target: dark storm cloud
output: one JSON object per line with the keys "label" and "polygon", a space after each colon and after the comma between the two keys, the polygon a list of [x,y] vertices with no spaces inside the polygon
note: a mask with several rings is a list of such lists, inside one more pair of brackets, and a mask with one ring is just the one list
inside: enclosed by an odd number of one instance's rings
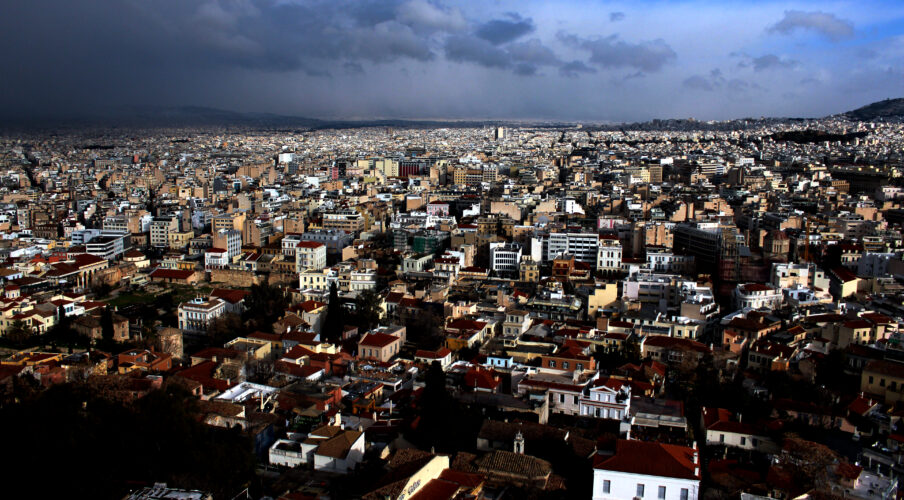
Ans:
{"label": "dark storm cloud", "polygon": [[481,25],[476,29],[475,34],[479,37],[495,45],[501,45],[515,40],[533,32],[535,28],[532,18],[523,18],[519,15],[515,13],[510,13],[507,19],[495,19],[487,22]]}
{"label": "dark storm cloud", "polygon": [[470,36],[459,35],[449,37],[446,41],[444,49],[446,58],[456,62],[468,62],[475,63],[488,68],[508,68],[512,64],[510,55],[505,51],[484,40]]}
{"label": "dark storm cloud", "polygon": [[575,60],[570,62],[566,63],[559,67],[559,71],[560,75],[570,78],[576,78],[584,74],[588,74],[597,73],[597,70],[587,65],[583,61]]}
{"label": "dark storm cloud", "polygon": [[837,41],[854,36],[854,26],[850,21],[838,18],[835,14],[818,11],[806,12],[798,10],[787,10],[780,21],[768,29],[769,32],[788,35],[798,30],[810,30],[818,33],[833,41]]}
{"label": "dark storm cloud", "polygon": [[707,75],[693,75],[682,81],[682,88],[690,90],[714,93],[720,91],[726,93],[731,97],[743,97],[749,90],[760,90],[761,88],[758,84],[749,82],[738,78],[726,78],[719,69],[714,69]]}
{"label": "dark storm cloud", "polygon": [[689,89],[696,90],[713,91],[717,88],[710,79],[701,75],[694,75],[689,77],[682,82],[683,86]]}
{"label": "dark storm cloud", "polygon": [[[802,75],[818,75],[821,84],[811,92],[802,92],[795,109],[811,115],[832,105],[832,111],[900,93],[900,72],[885,69],[902,67],[899,35],[885,28],[901,19],[894,9],[871,7],[872,12],[841,6],[834,15],[793,4],[784,14],[752,2],[738,2],[732,13],[706,2],[653,3],[638,9],[626,3],[622,13],[594,7],[584,0],[568,0],[554,4],[500,0],[480,3],[426,0],[5,0],[0,11],[0,58],[5,72],[0,81],[0,116],[21,116],[36,112],[86,114],[104,106],[168,106],[191,105],[325,117],[479,117],[617,119],[635,120],[667,115],[727,117],[736,114],[785,113],[789,103],[754,91],[767,84],[776,96],[798,85]],[[823,43],[802,43],[788,36],[806,31],[835,41],[870,34],[847,47]],[[760,96],[744,105],[725,105],[735,95]],[[648,8],[651,22],[636,25],[624,21],[639,18]],[[624,28],[618,34],[598,31],[603,26]],[[725,68],[726,74],[709,71],[713,67]],[[847,18],[857,19],[857,31]],[[776,35],[763,38],[764,29]]]}
{"label": "dark storm cloud", "polygon": [[799,64],[799,62],[794,60],[783,59],[773,54],[768,54],[763,56],[752,58],[752,64],[754,71],[762,71],[772,69],[791,69],[796,68]]}
{"label": "dark storm cloud", "polygon": [[682,86],[687,89],[711,92],[722,88],[726,84],[726,80],[720,69],[716,68],[711,70],[708,75],[693,75],[682,81]]}
{"label": "dark storm cloud", "polygon": [[607,68],[632,68],[646,72],[657,72],[668,63],[676,59],[677,55],[673,49],[662,39],[633,43],[620,40],[616,34],[605,37],[589,39],[559,32],[558,36],[561,41],[574,47],[590,52],[589,62]]}
{"label": "dark storm cloud", "polygon": [[532,76],[538,74],[541,67],[558,67],[564,64],[551,49],[544,45],[537,39],[533,39],[522,42],[511,43],[502,48],[495,45],[483,39],[466,35],[455,35],[447,38],[444,48],[445,57],[449,60],[457,62],[477,64],[487,68],[512,69],[517,76]]}
{"label": "dark storm cloud", "polygon": [[552,50],[544,45],[537,39],[532,39],[524,42],[520,42],[509,45],[506,49],[514,60],[539,66],[558,66],[562,63]]}

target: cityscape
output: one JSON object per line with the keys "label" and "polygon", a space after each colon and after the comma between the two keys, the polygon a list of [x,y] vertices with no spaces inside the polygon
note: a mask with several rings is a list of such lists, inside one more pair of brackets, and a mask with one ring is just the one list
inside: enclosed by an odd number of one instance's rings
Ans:
{"label": "cityscape", "polygon": [[[10,63],[22,76],[0,85],[0,441],[8,454],[4,498],[387,500],[627,499],[708,500],[898,499],[904,461],[904,102],[900,96],[904,12],[895,4],[840,5],[832,14],[803,1],[798,7],[677,1],[674,6],[561,3],[562,14],[544,4],[454,5],[429,1],[328,3],[256,0],[60,6],[47,14],[48,37],[29,49],[17,37],[43,8],[19,1],[1,24]],[[633,23],[691,13],[723,23],[698,53],[680,23],[648,35]],[[714,61],[700,62],[732,25],[739,30]],[[78,21],[96,29],[63,45]],[[594,35],[582,30],[589,21],[610,26]],[[560,19],[586,7],[588,19]]]}

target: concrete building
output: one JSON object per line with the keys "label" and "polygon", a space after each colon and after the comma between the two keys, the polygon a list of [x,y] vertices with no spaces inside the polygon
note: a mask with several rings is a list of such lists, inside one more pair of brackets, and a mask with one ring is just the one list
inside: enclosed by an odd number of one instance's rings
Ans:
{"label": "concrete building", "polygon": [[735,304],[738,309],[750,308],[755,309],[765,308],[770,309],[775,309],[780,308],[783,301],[782,290],[770,284],[752,283],[742,284],[737,286],[734,292],[734,300]]}
{"label": "concrete building", "polygon": [[573,254],[576,261],[588,263],[592,266],[596,266],[599,252],[599,236],[595,233],[571,233],[562,232],[549,234],[546,249],[545,259],[550,262],[563,253]]}
{"label": "concrete building", "polygon": [[511,243],[495,242],[490,244],[490,253],[491,269],[498,273],[518,273],[522,254],[522,246],[517,243]]}
{"label": "concrete building", "polygon": [[155,217],[150,224],[150,246],[154,248],[168,248],[170,244],[170,233],[178,232],[178,219],[174,217]]}

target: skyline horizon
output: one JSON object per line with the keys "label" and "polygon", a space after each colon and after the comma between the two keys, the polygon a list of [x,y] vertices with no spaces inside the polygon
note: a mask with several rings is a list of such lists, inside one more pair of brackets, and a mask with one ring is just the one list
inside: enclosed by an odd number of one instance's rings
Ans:
{"label": "skyline horizon", "polygon": [[[159,106],[151,105],[124,105],[105,109],[101,108],[98,112],[73,114],[34,113],[28,117],[6,116],[0,115],[0,119],[7,120],[14,125],[35,122],[43,123],[57,121],[64,125],[68,122],[82,121],[103,123],[127,120],[133,117],[127,113],[187,111],[223,113],[234,119],[252,120],[257,119],[304,120],[328,124],[383,122],[394,121],[412,123],[462,123],[477,122],[487,126],[492,123],[517,125],[548,124],[605,126],[650,123],[657,121],[693,121],[703,123],[719,123],[748,120],[819,120],[842,116],[851,112],[879,103],[891,101],[904,101],[904,97],[890,97],[821,116],[766,116],[740,116],[718,119],[689,116],[655,117],[644,120],[626,121],[602,120],[577,120],[546,118],[486,116],[478,116],[457,118],[440,116],[430,117],[386,116],[312,116],[296,114],[285,114],[263,111],[241,111],[232,109],[191,104],[179,104]],[[164,115],[149,118],[165,121]]]}

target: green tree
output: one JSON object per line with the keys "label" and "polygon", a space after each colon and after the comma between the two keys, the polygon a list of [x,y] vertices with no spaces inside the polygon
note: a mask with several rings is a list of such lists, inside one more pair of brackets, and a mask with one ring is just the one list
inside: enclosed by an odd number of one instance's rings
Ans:
{"label": "green tree", "polygon": [[31,327],[21,320],[14,320],[11,324],[9,329],[7,332],[7,337],[13,342],[18,345],[22,345],[32,337],[33,331]]}
{"label": "green tree", "polygon": [[105,346],[110,346],[114,345],[115,339],[114,340],[115,334],[113,318],[113,313],[110,307],[106,306],[102,311],[100,320],[102,337]]}
{"label": "green tree", "polygon": [[78,335],[72,325],[72,321],[70,317],[66,316],[64,306],[58,307],[58,319],[52,328],[48,331],[47,336],[52,342],[60,342],[65,345],[68,345],[71,354],[73,345],[78,342]]}
{"label": "green tree", "polygon": [[335,282],[330,284],[330,289],[326,315],[321,333],[321,339],[326,342],[337,343],[340,341],[344,322],[345,313],[338,294],[338,288]]}
{"label": "green tree", "polygon": [[220,316],[209,323],[207,330],[208,338],[211,345],[220,346],[242,334],[247,333],[240,316],[233,313],[228,313]]}
{"label": "green tree", "polygon": [[380,306],[380,296],[375,292],[371,290],[366,290],[359,294],[355,301],[356,309],[355,318],[356,316],[356,324],[361,331],[367,331],[379,325],[381,313]]}
{"label": "green tree", "polygon": [[112,291],[112,286],[105,282],[103,282],[96,285],[92,288],[92,292],[93,292],[96,298],[100,299],[108,296]]}
{"label": "green tree", "polygon": [[454,402],[446,387],[446,377],[439,361],[432,362],[425,375],[425,387],[420,402],[420,421],[418,427],[418,434],[424,445],[444,450],[449,443],[449,434],[448,429],[454,427],[452,420],[455,413],[454,408]]}
{"label": "green tree", "polygon": [[641,360],[641,351],[639,343],[633,338],[630,338],[624,342],[621,347],[621,356],[624,358],[625,362],[634,363],[639,363]]}
{"label": "green tree", "polygon": [[244,299],[245,309],[242,318],[250,328],[266,332],[272,332],[274,323],[284,314],[289,304],[289,299],[281,288],[268,284],[252,285],[249,295]]}

